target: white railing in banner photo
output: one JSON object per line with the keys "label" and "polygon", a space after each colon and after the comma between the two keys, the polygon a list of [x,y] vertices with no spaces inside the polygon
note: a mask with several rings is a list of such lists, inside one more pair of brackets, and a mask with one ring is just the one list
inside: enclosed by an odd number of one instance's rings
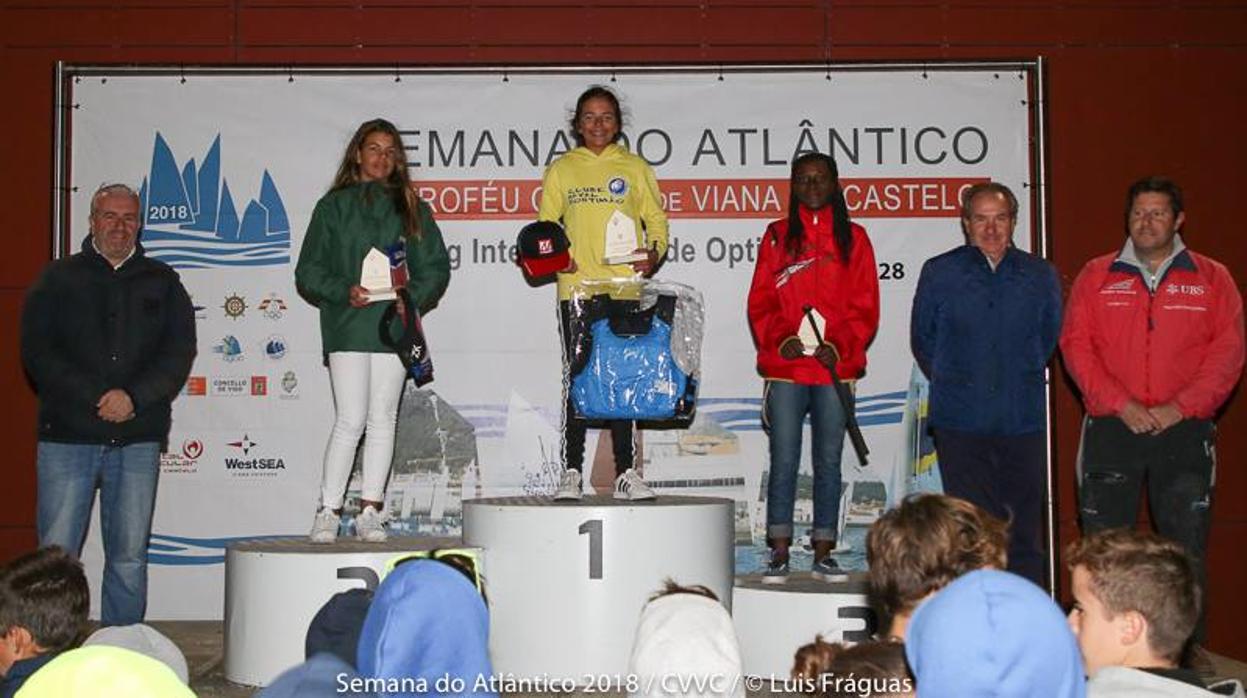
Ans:
{"label": "white railing in banner photo", "polygon": [[[554,288],[529,286],[515,263],[515,234],[536,216],[545,166],[573,146],[568,124],[577,94],[592,83],[615,89],[624,107],[623,142],[652,165],[670,221],[669,254],[657,276],[697,287],[705,297],[705,331],[698,415],[687,430],[641,430],[644,475],[661,494],[712,494],[736,500],[737,568],[754,570],[763,549],[766,439],[758,419],[762,385],[744,312],[762,231],[787,210],[791,159],[810,149],[834,154],[852,218],[866,229],[877,257],[882,319],[855,400],[872,463],[863,469],[846,450],[842,566],[862,567],[864,528],[904,492],[934,480],[917,435],[923,424],[908,337],[910,304],[923,261],[964,241],[959,223],[959,192],[976,181],[999,180],[1020,194],[1017,247],[1047,252],[1042,62],[932,62],[927,63],[671,66],[488,67],[426,70],[415,67],[60,66],[57,81],[58,206],[52,245],[59,255],[77,249],[86,234],[89,197],[101,182],[125,182],[141,192],[145,252],[174,266],[194,300],[199,350],[187,387],[174,403],[174,421],[163,466],[153,528],[150,618],[220,618],[224,547],[235,538],[306,534],[312,520],[333,406],[315,309],[295,289],[293,273],[313,208],[328,189],[352,131],[364,120],[382,116],[399,126],[415,189],[431,206],[448,248],[452,270],[449,290],[424,322],[437,380],[405,398],[388,501],[396,533],[458,535],[464,498],[549,491],[559,468],[560,367]],[[809,527],[808,448],[796,505],[799,534]],[[610,448],[590,430],[589,467],[610,470]],[[95,527],[84,558],[98,580],[101,559]],[[348,508],[357,500],[359,481],[351,480]]]}

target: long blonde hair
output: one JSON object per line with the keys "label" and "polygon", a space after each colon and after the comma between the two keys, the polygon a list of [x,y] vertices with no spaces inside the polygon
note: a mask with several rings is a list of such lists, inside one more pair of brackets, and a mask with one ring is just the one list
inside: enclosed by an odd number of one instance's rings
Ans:
{"label": "long blonde hair", "polygon": [[421,235],[419,199],[411,187],[405,148],[400,133],[394,124],[385,119],[377,118],[362,123],[346,146],[342,159],[330,189],[335,191],[360,183],[358,156],[368,136],[379,131],[392,139],[396,152],[394,169],[382,184],[394,203],[395,211],[403,222],[404,234],[408,237],[419,239]]}

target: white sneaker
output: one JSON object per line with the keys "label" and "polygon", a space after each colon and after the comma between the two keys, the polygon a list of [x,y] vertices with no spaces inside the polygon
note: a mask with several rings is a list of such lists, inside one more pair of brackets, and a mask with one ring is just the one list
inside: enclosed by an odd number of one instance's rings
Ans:
{"label": "white sneaker", "polygon": [[388,519],[385,515],[379,512],[373,506],[364,506],[361,511],[355,518],[355,526],[357,538],[362,542],[373,543],[380,543],[387,541],[387,534],[384,526]]}
{"label": "white sneaker", "polygon": [[656,494],[636,472],[634,468],[630,468],[615,479],[613,497],[617,499],[638,500],[651,500],[656,498]]}
{"label": "white sneaker", "polygon": [[582,478],[582,472],[572,469],[565,469],[561,474],[558,488],[554,496],[554,500],[581,500],[583,495]]}
{"label": "white sneaker", "polygon": [[316,513],[309,538],[312,543],[321,544],[330,544],[336,541],[340,523],[340,516],[331,509],[323,506]]}

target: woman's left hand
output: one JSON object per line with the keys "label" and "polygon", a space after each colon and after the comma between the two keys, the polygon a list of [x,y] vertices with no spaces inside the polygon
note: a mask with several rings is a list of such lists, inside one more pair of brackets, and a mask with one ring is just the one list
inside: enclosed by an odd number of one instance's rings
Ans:
{"label": "woman's left hand", "polygon": [[657,250],[652,248],[648,249],[642,248],[638,248],[633,251],[634,254],[641,253],[646,253],[646,259],[640,260],[632,263],[632,267],[635,272],[645,277],[650,277],[655,272],[659,260]]}

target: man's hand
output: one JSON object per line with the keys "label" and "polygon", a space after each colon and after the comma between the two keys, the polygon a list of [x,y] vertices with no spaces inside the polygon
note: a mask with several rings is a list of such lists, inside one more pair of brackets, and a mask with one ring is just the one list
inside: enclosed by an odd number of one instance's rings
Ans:
{"label": "man's hand", "polygon": [[349,292],[349,303],[351,307],[358,308],[366,307],[369,303],[369,299],[367,291],[363,286],[358,284],[350,287]]}
{"label": "man's hand", "polygon": [[134,407],[130,396],[122,389],[116,388],[106,392],[97,402],[98,416],[105,421],[116,423],[124,422],[134,417]]}
{"label": "man's hand", "polygon": [[1182,421],[1184,417],[1178,407],[1172,403],[1168,403],[1150,408],[1148,412],[1155,421],[1157,425],[1151,433],[1158,434]]}
{"label": "man's hand", "polygon": [[658,255],[657,250],[653,248],[648,249],[638,248],[633,251],[633,253],[646,253],[646,259],[637,261],[632,263],[633,271],[645,277],[651,276],[656,270],[658,262]]}
{"label": "man's hand", "polygon": [[790,360],[797,359],[804,355],[804,346],[801,340],[795,335],[784,340],[779,347],[779,354],[784,358]]}
{"label": "man's hand", "polygon": [[815,351],[813,356],[824,366],[829,369],[833,369],[839,359],[838,350],[830,343],[821,343]]}
{"label": "man's hand", "polygon": [[1130,430],[1136,434],[1155,432],[1159,429],[1159,423],[1149,410],[1137,401],[1129,400],[1121,410],[1118,415]]}

